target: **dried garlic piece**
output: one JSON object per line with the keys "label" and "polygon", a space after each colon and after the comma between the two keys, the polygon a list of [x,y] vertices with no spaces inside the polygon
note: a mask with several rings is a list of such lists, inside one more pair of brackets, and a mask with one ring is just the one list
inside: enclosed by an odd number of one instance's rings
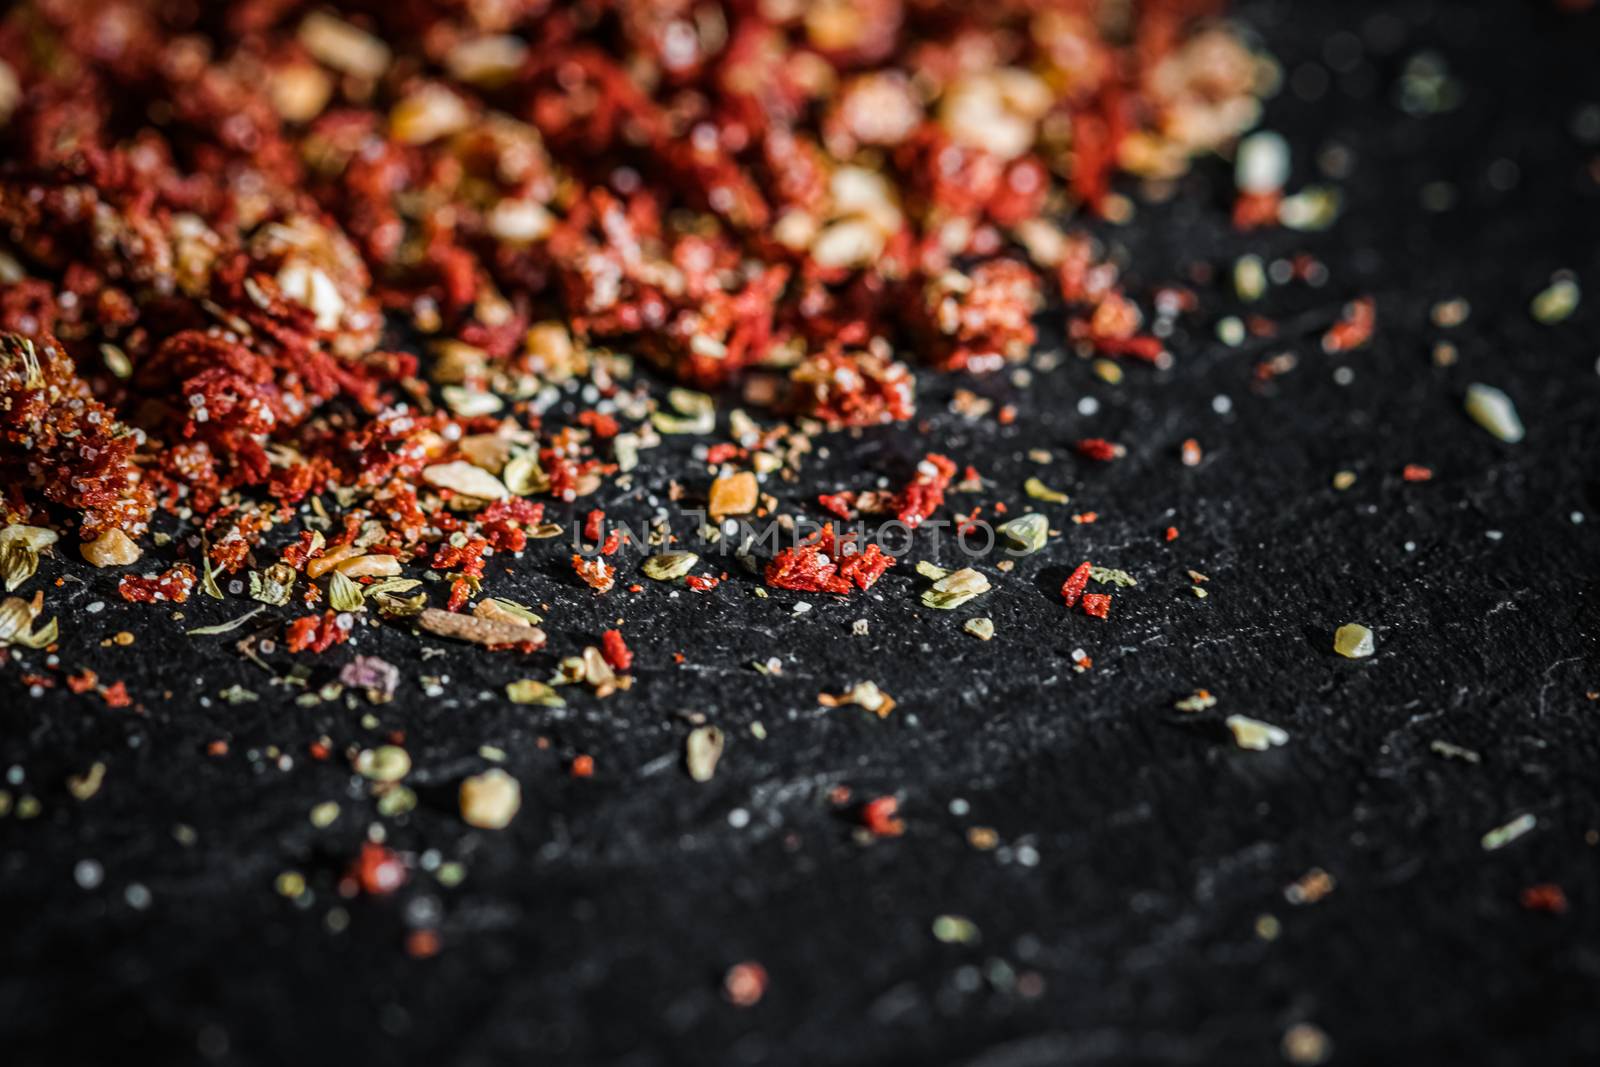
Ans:
{"label": "dried garlic piece", "polygon": [[521,784],[507,772],[499,768],[493,768],[481,774],[468,777],[461,784],[459,791],[459,803],[463,820],[470,825],[482,829],[505,829],[519,811],[521,803]]}
{"label": "dried garlic piece", "polygon": [[1366,626],[1354,622],[1339,627],[1335,634],[1334,650],[1339,654],[1352,659],[1369,657],[1375,653],[1374,633]]}
{"label": "dried garlic piece", "polygon": [[1503,442],[1510,443],[1520,442],[1525,437],[1525,429],[1511,398],[1502,390],[1480,383],[1473,383],[1468,386],[1465,403],[1465,408],[1469,416],[1484,429]]}
{"label": "dried garlic piece", "polygon": [[1235,714],[1227,717],[1225,724],[1232,733],[1236,744],[1241,748],[1257,751],[1265,751],[1273,747],[1282,746],[1288,742],[1289,734],[1278,726],[1244,716]]}
{"label": "dried garlic piece", "polygon": [[725,746],[725,735],[718,727],[705,725],[692,730],[686,739],[685,750],[685,764],[691,778],[698,783],[708,782],[712,778]]}

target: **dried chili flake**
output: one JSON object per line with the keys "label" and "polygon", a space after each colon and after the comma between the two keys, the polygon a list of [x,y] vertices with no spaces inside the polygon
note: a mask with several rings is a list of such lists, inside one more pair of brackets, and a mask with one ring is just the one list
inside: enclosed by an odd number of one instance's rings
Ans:
{"label": "dried chili flake", "polygon": [[308,650],[319,653],[344,642],[349,638],[349,627],[341,625],[339,613],[329,610],[320,615],[310,615],[294,620],[287,626],[285,639],[288,650],[293,653]]}
{"label": "dried chili flake", "polygon": [[620,631],[615,629],[611,629],[604,632],[602,637],[601,650],[606,661],[616,672],[626,672],[631,669],[634,657],[633,653],[628,647]]}
{"label": "dried chili flake", "polygon": [[349,876],[358,890],[370,895],[381,896],[394,892],[405,884],[408,874],[405,863],[394,851],[381,844],[369,841],[363,843],[361,850],[350,868]]}
{"label": "dried chili flake", "polygon": [[620,431],[621,427],[615,417],[592,410],[587,410],[580,413],[578,417],[579,424],[589,428],[596,437],[604,440],[615,437]]}
{"label": "dried chili flake", "polygon": [[892,508],[900,522],[910,529],[916,529],[943,504],[946,490],[956,474],[956,464],[945,456],[935,453],[928,453],[919,465],[916,477],[894,497]]}
{"label": "dried chili flake", "polygon": [[1093,593],[1083,593],[1081,599],[1082,608],[1086,614],[1103,619],[1108,617],[1112,599],[1111,594]]}
{"label": "dried chili flake", "polygon": [[688,575],[684,580],[687,587],[696,592],[707,592],[717,587],[720,583],[720,579],[716,577],[693,575]]}
{"label": "dried chili flake", "polygon": [[1347,304],[1341,313],[1340,319],[1323,335],[1322,348],[1330,354],[1348,351],[1365,345],[1373,334],[1376,321],[1374,300],[1370,297],[1362,297]]}
{"label": "dried chili flake", "polygon": [[833,494],[822,494],[818,496],[817,500],[820,507],[841,519],[848,521],[856,518],[855,504],[856,494],[851,492],[842,492]]}
{"label": "dried chili flake", "polygon": [[1086,438],[1075,443],[1074,447],[1078,454],[1085,458],[1100,462],[1109,462],[1120,458],[1126,454],[1126,447],[1100,438]]}
{"label": "dried chili flake", "polygon": [[1407,464],[1402,468],[1401,476],[1404,481],[1411,482],[1423,482],[1431,480],[1434,476],[1434,471],[1426,466],[1414,464]]}
{"label": "dried chili flake", "polygon": [[131,706],[133,702],[124,682],[120,680],[101,689],[101,696],[109,708],[123,708]]}
{"label": "dried chili flake", "polygon": [[875,837],[886,837],[899,836],[904,833],[905,825],[899,814],[899,799],[890,795],[875,798],[862,805],[859,815],[862,825]]}
{"label": "dried chili flake", "polygon": [[1086,590],[1093,568],[1089,561],[1084,561],[1076,568],[1063,584],[1061,592],[1067,607],[1075,607]]}
{"label": "dried chili flake", "polygon": [[1555,915],[1565,914],[1569,907],[1567,896],[1560,885],[1553,883],[1542,883],[1526,887],[1519,895],[1519,902],[1524,909],[1531,911],[1539,911]]}
{"label": "dried chili flake", "polygon": [[179,563],[154,577],[124,576],[120,581],[118,587],[119,594],[128,602],[145,603],[167,602],[182,603],[187,600],[198,579],[194,567],[186,563]]}
{"label": "dried chili flake", "polygon": [[584,582],[599,593],[606,593],[613,587],[615,580],[615,569],[600,558],[588,559],[575,553],[571,558],[573,569]]}
{"label": "dried chili flake", "polygon": [[754,1007],[763,997],[768,985],[768,972],[758,963],[746,961],[736,964],[728,969],[722,982],[723,994],[730,1004],[742,1008]]}
{"label": "dried chili flake", "polygon": [[830,523],[805,543],[781,551],[767,566],[764,577],[769,586],[807,592],[825,592],[840,595],[849,594],[853,587],[863,590],[869,589],[896,560],[882,552],[875,543],[859,549],[850,538],[839,539]]}
{"label": "dried chili flake", "polygon": [[592,756],[585,754],[579,754],[572,759],[569,770],[571,776],[575,778],[591,778],[595,771],[595,762]]}

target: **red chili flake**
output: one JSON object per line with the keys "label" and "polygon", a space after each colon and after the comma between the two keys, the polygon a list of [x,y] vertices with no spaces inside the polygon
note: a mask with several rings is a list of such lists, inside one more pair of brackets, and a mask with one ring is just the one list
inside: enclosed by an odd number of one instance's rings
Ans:
{"label": "red chili flake", "polygon": [[911,529],[916,529],[943,504],[946,490],[956,472],[956,465],[947,457],[934,453],[928,453],[920,465],[917,476],[894,499],[892,507],[901,523]]}
{"label": "red chili flake", "polygon": [[331,756],[331,749],[329,745],[322,741],[313,742],[308,745],[308,753],[311,758],[320,761],[327,761]]}
{"label": "red chili flake", "polygon": [[583,536],[585,541],[592,544],[597,544],[602,540],[604,526],[605,512],[599,509],[589,511],[583,527]]}
{"label": "red chili flake", "polygon": [[740,457],[745,452],[740,446],[725,442],[711,446],[707,450],[705,461],[708,465],[719,466]]}
{"label": "red chili flake", "polygon": [[622,535],[619,530],[613,529],[608,533],[604,542],[601,547],[601,555],[608,556],[615,554],[618,550],[622,542]]}
{"label": "red chili flake", "polygon": [[829,523],[815,536],[807,542],[781,551],[766,567],[765,580],[769,586],[807,592],[824,592],[839,595],[849,595],[853,586],[865,591],[897,560],[881,552],[876,543],[859,550],[849,539],[840,540]]}
{"label": "red chili flake", "polygon": [[1531,911],[1540,911],[1556,915],[1565,914],[1569,906],[1568,898],[1560,885],[1552,883],[1541,883],[1524,888],[1519,897],[1520,904],[1525,909]]}
{"label": "red chili flake", "polygon": [[197,580],[197,573],[192,565],[179,563],[153,578],[126,575],[119,581],[118,592],[128,602],[146,603],[167,602],[182,603],[187,600]]}
{"label": "red chili flake", "polygon": [[1098,520],[1098,513],[1094,511],[1087,511],[1089,512],[1075,513],[1071,516],[1072,523],[1080,525],[1093,524]]}
{"label": "red chili flake", "polygon": [[415,959],[426,959],[437,955],[441,947],[441,941],[437,932],[429,929],[416,929],[407,934],[405,941],[405,950],[407,955]]}
{"label": "red chili flake", "polygon": [[1066,606],[1070,608],[1076,606],[1083,595],[1091,576],[1092,566],[1089,561],[1083,561],[1065,581],[1061,590]]}
{"label": "red chili flake", "polygon": [[584,582],[599,593],[605,593],[613,587],[615,579],[615,569],[601,559],[587,559],[575,553],[571,558],[573,569]]}
{"label": "red chili flake", "polygon": [[88,668],[84,668],[79,674],[69,675],[65,679],[68,689],[75,694],[81,694],[95,688],[98,683],[98,677],[96,672]]}
{"label": "red chili flake", "polygon": [[206,750],[207,755],[214,757],[219,757],[226,756],[229,751],[229,744],[226,740],[218,739],[207,743]]}
{"label": "red chili flake", "polygon": [[748,961],[736,964],[728,969],[723,979],[723,994],[730,1004],[742,1008],[752,1007],[762,999],[768,985],[768,972],[758,963]]}
{"label": "red chili flake", "polygon": [[570,765],[570,775],[575,778],[592,778],[595,768],[595,762],[592,756],[585,754],[580,754],[573,759]]}
{"label": "red chili flake", "polygon": [[685,584],[692,590],[698,592],[705,592],[716,588],[719,583],[719,578],[707,576],[690,575],[685,578]]}
{"label": "red chili flake", "polygon": [[997,413],[997,422],[1003,426],[1008,426],[1014,424],[1018,416],[1018,412],[1016,406],[1008,403],[1000,407]]}
{"label": "red chili flake", "polygon": [[858,516],[854,506],[856,498],[856,494],[852,492],[842,492],[834,494],[822,494],[818,496],[818,504],[825,510],[843,520],[850,521]]}
{"label": "red chili flake", "polygon": [[620,426],[615,417],[592,410],[585,410],[579,414],[578,419],[579,424],[589,428],[596,437],[603,440],[615,437],[620,431]]}
{"label": "red chili flake", "polygon": [[131,706],[133,702],[124,682],[120,680],[106,687],[101,692],[102,697],[109,708],[123,708]]}
{"label": "red chili flake", "polygon": [[1429,467],[1413,464],[1407,464],[1402,470],[1401,475],[1404,481],[1411,482],[1422,482],[1431,480],[1434,476],[1434,471]]}
{"label": "red chili flake", "polygon": [[1200,444],[1195,438],[1188,438],[1181,445],[1181,462],[1188,467],[1196,467],[1202,462],[1203,452]]}
{"label": "red chili flake", "polygon": [[376,896],[386,895],[399,889],[406,882],[408,875],[405,864],[395,852],[378,843],[368,841],[363,843],[361,850],[350,869],[350,876],[363,892]]}
{"label": "red chili flake", "polygon": [[1236,198],[1233,210],[1232,221],[1235,228],[1242,231],[1246,231],[1274,225],[1278,220],[1282,196],[1281,189],[1258,193],[1242,192]]}
{"label": "red chili flake", "polygon": [[1173,526],[1169,526],[1165,532],[1165,540],[1169,542],[1176,540],[1179,536],[1179,531],[1177,527]]}
{"label": "red chili flake", "polygon": [[602,654],[607,663],[618,672],[627,672],[631,667],[633,660],[633,653],[627,646],[621,632],[615,629],[604,631],[602,638]]}
{"label": "red chili flake", "polygon": [[1122,457],[1127,453],[1124,446],[1099,438],[1089,438],[1078,441],[1074,446],[1079,455],[1098,462],[1109,462]]}
{"label": "red chili flake", "polygon": [[308,615],[292,621],[286,629],[286,645],[291,654],[306,650],[321,653],[334,645],[344,643],[349,637],[349,630],[339,625],[337,612],[330,610],[320,615]]}
{"label": "red chili flake", "polygon": [[1086,593],[1082,594],[1081,600],[1083,609],[1086,614],[1103,619],[1108,617],[1112,599],[1111,595],[1102,593]]}
{"label": "red chili flake", "polygon": [[1330,354],[1347,351],[1362,346],[1371,338],[1375,327],[1375,301],[1370,297],[1362,297],[1346,305],[1339,320],[1327,331],[1322,340],[1322,348]]}
{"label": "red chili flake", "polygon": [[865,803],[860,810],[860,818],[862,825],[876,837],[889,837],[902,835],[906,827],[903,820],[898,817],[899,807],[899,800],[891,795],[876,797]]}

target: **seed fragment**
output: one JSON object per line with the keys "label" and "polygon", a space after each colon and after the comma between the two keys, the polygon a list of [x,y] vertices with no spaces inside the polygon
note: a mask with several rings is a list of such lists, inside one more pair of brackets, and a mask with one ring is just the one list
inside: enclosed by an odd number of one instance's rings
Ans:
{"label": "seed fragment", "polygon": [[459,790],[459,803],[463,820],[470,825],[482,829],[502,829],[509,825],[519,810],[521,803],[521,788],[518,780],[499,767],[464,779]]}
{"label": "seed fragment", "polygon": [[506,689],[507,698],[513,703],[521,705],[536,705],[556,708],[565,707],[565,701],[550,684],[534,679],[523,679],[507,684]]}
{"label": "seed fragment", "polygon": [[1240,748],[1257,751],[1265,751],[1273,747],[1285,745],[1289,739],[1289,734],[1278,726],[1241,715],[1234,714],[1227,717],[1225,724],[1232,733],[1236,743]]}
{"label": "seed fragment", "polygon": [[1484,429],[1503,442],[1514,443],[1521,441],[1525,435],[1525,429],[1511,398],[1502,390],[1480,383],[1472,383],[1467,390],[1465,408],[1470,417]]}
{"label": "seed fragment", "polygon": [[1563,276],[1555,278],[1549,286],[1534,297],[1530,309],[1533,316],[1540,324],[1551,325],[1556,324],[1568,318],[1578,307],[1581,297],[1581,291],[1576,281],[1570,277]]}
{"label": "seed fragment", "polygon": [[1537,817],[1531,813],[1525,813],[1500,826],[1484,834],[1481,840],[1481,846],[1486,851],[1493,851],[1504,847],[1533,830],[1537,825]]}
{"label": "seed fragment", "polygon": [[1356,623],[1350,623],[1339,627],[1335,634],[1334,649],[1338,654],[1352,659],[1369,657],[1375,653],[1374,633],[1366,626]]}
{"label": "seed fragment", "polygon": [[358,755],[356,761],[356,771],[367,779],[382,783],[396,782],[405,777],[411,769],[411,759],[405,749],[395,745],[385,745],[374,749],[364,749]]}
{"label": "seed fragment", "polygon": [[993,621],[985,616],[968,620],[963,628],[965,632],[983,641],[991,640],[995,632],[995,627]]}
{"label": "seed fragment", "polygon": [[725,745],[725,735],[718,727],[706,725],[696,728],[689,733],[685,746],[685,765],[690,776],[695,782],[703,783],[711,781]]}

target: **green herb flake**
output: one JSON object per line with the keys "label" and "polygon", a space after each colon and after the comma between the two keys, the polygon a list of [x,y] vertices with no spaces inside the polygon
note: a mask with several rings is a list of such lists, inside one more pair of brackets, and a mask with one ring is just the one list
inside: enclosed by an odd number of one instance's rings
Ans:
{"label": "green herb flake", "polygon": [[227,633],[236,629],[263,612],[267,605],[261,605],[230,621],[218,624],[191,629],[186,632],[188,636],[207,636]]}
{"label": "green herb flake", "polygon": [[523,679],[507,684],[506,689],[506,696],[512,703],[522,705],[535,705],[553,708],[565,707],[565,701],[548,683],[534,679]]}
{"label": "green herb flake", "polygon": [[1030,477],[1024,483],[1024,491],[1028,497],[1049,503],[1060,504],[1066,504],[1070,502],[1068,494],[1049,488],[1038,477]]}
{"label": "green herb flake", "polygon": [[1039,513],[1029,513],[1008,521],[997,527],[997,532],[1009,545],[1008,551],[1016,555],[1027,555],[1038,551],[1044,547],[1048,539],[1049,531],[1049,520]]}
{"label": "green herb flake", "polygon": [[365,595],[361,587],[346,575],[337,570],[332,570],[329,575],[328,595],[330,607],[339,612],[357,612],[365,610]]}
{"label": "green herb flake", "polygon": [[656,554],[645,559],[641,566],[643,573],[648,577],[657,581],[673,581],[684,577],[695,567],[699,560],[698,554],[690,552],[675,551]]}
{"label": "green herb flake", "polygon": [[1125,588],[1137,585],[1137,580],[1126,571],[1120,569],[1092,566],[1090,572],[1090,578],[1100,584],[1111,584]]}

